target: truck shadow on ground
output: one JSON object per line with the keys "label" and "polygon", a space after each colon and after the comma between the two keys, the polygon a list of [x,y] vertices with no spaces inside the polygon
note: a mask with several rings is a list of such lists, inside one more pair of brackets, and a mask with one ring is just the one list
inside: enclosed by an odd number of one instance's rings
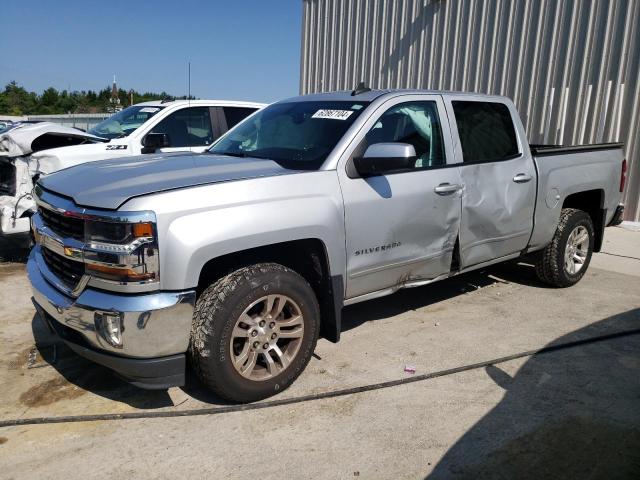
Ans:
{"label": "truck shadow on ground", "polygon": [[[533,356],[512,377],[499,366],[489,366],[485,370],[489,378],[505,391],[504,399],[469,430],[450,448],[427,478],[431,479],[448,478],[480,479],[497,478],[537,479],[544,478],[576,478],[605,479],[640,478],[640,335],[636,334]],[[553,341],[549,346],[640,328],[640,307],[592,324]]]}
{"label": "truck shadow on ground", "polygon": [[[120,378],[110,370],[87,360],[77,355],[60,340],[51,334],[36,312],[32,320],[32,331],[39,354],[46,363],[50,365],[68,382],[78,387],[83,391],[88,391],[96,395],[112,400],[124,403],[139,409],[152,409],[170,407],[174,405],[166,390],[143,390],[133,386]],[[48,394],[56,394],[60,389],[60,382],[46,382],[45,384],[34,387],[33,392],[44,397]],[[51,388],[51,392],[41,391],[47,387]]]}

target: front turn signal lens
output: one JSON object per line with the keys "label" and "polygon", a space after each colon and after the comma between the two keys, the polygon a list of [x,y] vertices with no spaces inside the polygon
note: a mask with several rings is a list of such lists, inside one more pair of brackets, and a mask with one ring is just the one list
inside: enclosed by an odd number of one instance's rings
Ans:
{"label": "front turn signal lens", "polygon": [[134,237],[138,238],[143,237],[153,237],[153,227],[151,223],[138,223],[133,225],[132,229]]}

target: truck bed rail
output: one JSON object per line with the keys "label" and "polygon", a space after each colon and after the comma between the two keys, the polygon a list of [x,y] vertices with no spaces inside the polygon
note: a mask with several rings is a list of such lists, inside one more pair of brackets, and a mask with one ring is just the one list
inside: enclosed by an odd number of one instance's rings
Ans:
{"label": "truck bed rail", "polygon": [[545,156],[592,151],[622,148],[624,147],[624,143],[601,143],[597,144],[591,144],[570,146],[554,145],[530,145],[530,150],[534,156]]}

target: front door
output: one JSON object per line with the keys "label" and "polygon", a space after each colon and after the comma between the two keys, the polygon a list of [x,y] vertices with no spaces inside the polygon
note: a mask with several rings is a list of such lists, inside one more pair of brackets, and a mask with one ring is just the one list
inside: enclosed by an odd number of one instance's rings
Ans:
{"label": "front door", "polygon": [[179,110],[169,115],[155,126],[150,133],[163,133],[167,135],[169,139],[169,146],[158,150],[161,152],[178,152],[182,151],[203,152],[213,143],[214,138],[209,107],[187,107]]}
{"label": "front door", "polygon": [[[346,297],[351,298],[417,281],[435,278],[450,271],[451,261],[460,219],[460,180],[458,167],[450,168],[454,158],[450,142],[450,132],[440,95],[412,95],[393,98],[377,110],[355,139],[347,164],[338,170],[344,199],[347,255]],[[355,178],[349,167],[352,158],[363,153],[368,145],[385,142],[399,142],[414,145],[417,157],[412,168],[402,172],[366,178]]]}
{"label": "front door", "polygon": [[519,252],[526,248],[533,228],[533,218],[536,190],[536,174],[533,160],[527,150],[523,148],[526,138],[519,122],[513,126],[518,113],[512,103],[491,102],[483,101],[467,96],[458,96],[446,102],[454,131],[458,132],[453,138],[459,141],[458,160],[462,161],[460,172],[464,189],[462,197],[462,216],[460,228],[460,252],[462,268],[468,267]]}

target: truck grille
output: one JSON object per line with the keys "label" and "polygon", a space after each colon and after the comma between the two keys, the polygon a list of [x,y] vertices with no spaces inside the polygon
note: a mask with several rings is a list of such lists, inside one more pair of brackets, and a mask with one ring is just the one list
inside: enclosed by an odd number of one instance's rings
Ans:
{"label": "truck grille", "polygon": [[71,288],[75,288],[83,275],[84,275],[84,265],[83,263],[68,259],[51,251],[46,248],[42,248],[42,253],[44,261],[49,268],[55,275],[58,278]]}
{"label": "truck grille", "polygon": [[84,242],[84,220],[72,217],[66,216],[56,212],[40,207],[39,212],[40,215],[44,224],[63,237],[73,238]]}
{"label": "truck grille", "polygon": [[15,196],[16,192],[16,167],[11,163],[4,161],[0,160],[0,195]]}

